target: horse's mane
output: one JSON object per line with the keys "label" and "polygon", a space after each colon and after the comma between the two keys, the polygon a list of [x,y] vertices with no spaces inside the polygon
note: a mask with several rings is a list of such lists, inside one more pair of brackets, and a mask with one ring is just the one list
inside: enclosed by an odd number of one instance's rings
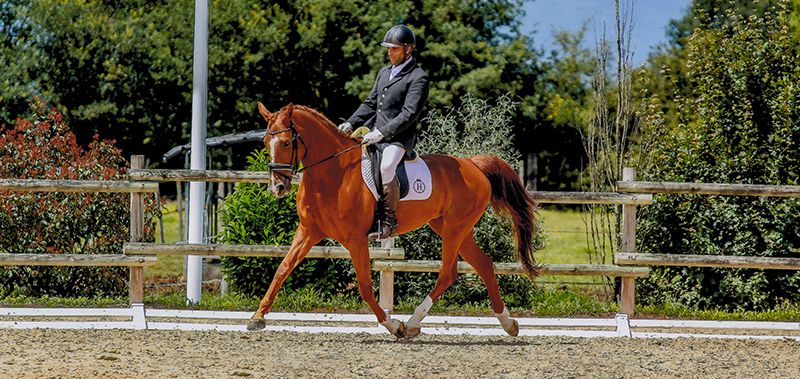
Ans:
{"label": "horse's mane", "polygon": [[[317,110],[306,106],[293,104],[293,109],[299,109],[307,112],[323,124],[331,128],[336,128],[335,124],[323,114]],[[282,107],[281,111],[284,111],[289,105]]]}

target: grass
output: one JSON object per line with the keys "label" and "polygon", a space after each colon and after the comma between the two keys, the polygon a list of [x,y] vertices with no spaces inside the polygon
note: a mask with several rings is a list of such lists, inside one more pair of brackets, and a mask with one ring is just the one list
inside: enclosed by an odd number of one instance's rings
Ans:
{"label": "grass", "polygon": [[545,232],[545,248],[536,251],[537,260],[543,263],[567,264],[588,263],[590,251],[587,242],[586,225],[579,211],[559,210],[542,208],[537,212]]}
{"label": "grass", "polygon": [[[157,224],[156,233],[156,242],[161,243],[175,243],[185,239],[180,235],[179,220],[179,215],[177,211],[177,201],[171,201],[166,204],[162,211],[162,223]],[[184,264],[185,258],[180,256],[157,256],[157,265],[145,267],[144,274],[146,280],[155,280],[159,278],[183,276],[184,270]],[[163,241],[160,231],[162,227],[164,232]]]}

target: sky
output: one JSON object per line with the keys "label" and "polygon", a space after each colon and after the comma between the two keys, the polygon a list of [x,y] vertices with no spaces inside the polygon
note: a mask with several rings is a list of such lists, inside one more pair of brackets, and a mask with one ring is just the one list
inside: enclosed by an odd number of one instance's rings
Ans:
{"label": "sky", "polygon": [[[584,47],[594,47],[596,33],[602,36],[603,25],[605,21],[605,35],[611,42],[615,37],[614,0],[527,0],[524,5],[525,14],[522,31],[527,34],[535,31],[533,38],[536,47],[548,52],[553,49],[553,32],[564,30],[575,31],[579,30],[583,23],[587,22],[587,33],[584,39]],[[632,41],[634,53],[632,63],[637,66],[641,64],[659,43],[666,42],[666,28],[670,20],[680,18],[685,14],[691,4],[691,0],[632,0],[634,19]],[[620,1],[622,7],[625,1]]]}

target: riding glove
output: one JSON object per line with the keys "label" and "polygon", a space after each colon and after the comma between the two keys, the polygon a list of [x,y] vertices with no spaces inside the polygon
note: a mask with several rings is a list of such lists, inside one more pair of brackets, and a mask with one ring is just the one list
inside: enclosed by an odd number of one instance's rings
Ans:
{"label": "riding glove", "polygon": [[383,134],[377,129],[375,129],[364,135],[361,141],[367,145],[371,145],[376,143],[380,141],[384,138]]}
{"label": "riding glove", "polygon": [[338,126],[339,133],[347,136],[348,135],[352,132],[352,125],[348,122],[344,122]]}

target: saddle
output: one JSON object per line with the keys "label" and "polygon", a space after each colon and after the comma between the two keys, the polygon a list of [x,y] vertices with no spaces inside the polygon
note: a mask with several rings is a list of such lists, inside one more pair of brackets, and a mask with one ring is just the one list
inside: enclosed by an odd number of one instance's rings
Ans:
{"label": "saddle", "polygon": [[[407,151],[402,161],[397,165],[396,174],[400,189],[400,201],[424,200],[430,197],[432,188],[430,171],[423,159],[420,159],[415,151]],[[362,172],[362,177],[366,185],[377,201],[382,194],[382,180],[380,172],[380,161],[382,157],[382,153],[375,147],[369,145],[362,154],[361,166]]]}
{"label": "saddle", "polygon": [[[380,169],[380,164],[382,157],[382,151],[372,145],[367,148],[372,170],[372,176],[374,179],[374,183],[379,197],[383,195],[382,179]],[[405,161],[414,161],[417,156],[416,152],[413,150],[408,150],[402,160],[397,166],[396,171],[396,176],[398,180],[400,189],[400,199],[404,198],[408,193],[409,187]]]}

